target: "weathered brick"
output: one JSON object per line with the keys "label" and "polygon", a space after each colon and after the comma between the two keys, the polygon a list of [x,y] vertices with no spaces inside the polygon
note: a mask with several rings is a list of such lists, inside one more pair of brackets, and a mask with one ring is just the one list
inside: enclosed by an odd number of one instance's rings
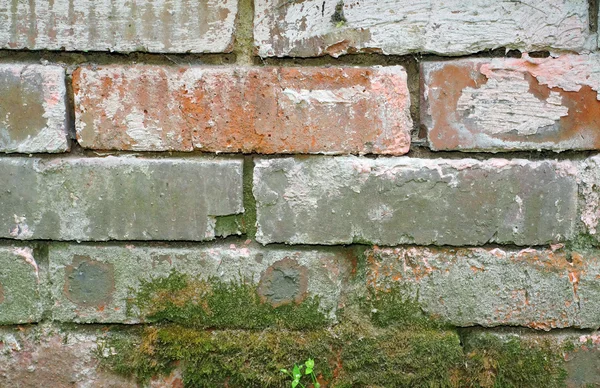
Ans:
{"label": "weathered brick", "polygon": [[404,158],[365,159],[356,157],[315,157],[306,158],[258,159],[254,172],[254,194],[257,204],[257,240],[262,243],[283,242],[293,244],[346,244],[354,242],[366,242],[385,245],[409,244],[462,245],[478,245],[495,242],[523,245],[542,244],[564,240],[571,236],[576,214],[577,189],[574,164],[567,162],[492,159],[487,161]]}
{"label": "weathered brick", "polygon": [[598,224],[600,220],[600,156],[596,156],[585,159],[581,164],[578,176],[580,181],[579,187],[580,201],[580,219],[582,223],[582,232],[589,234],[598,241],[600,241],[600,234],[598,228]]}
{"label": "weathered brick", "polygon": [[127,312],[127,298],[133,296],[140,288],[140,282],[167,277],[172,271],[205,280],[212,278],[227,282],[245,280],[258,285],[258,293],[265,302],[276,306],[289,303],[299,303],[308,296],[320,296],[320,310],[331,318],[335,318],[338,304],[342,303],[342,290],[354,268],[346,250],[277,248],[265,249],[258,245],[247,242],[220,243],[195,247],[118,246],[66,245],[53,245],[49,252],[51,288],[51,294],[56,302],[52,309],[53,319],[66,322],[121,322],[132,323],[145,320],[144,313],[136,310]]}
{"label": "weathered brick", "polygon": [[181,151],[201,150],[211,152],[282,153],[324,153],[328,154],[351,153],[404,154],[409,150],[412,123],[409,112],[410,101],[405,70],[401,66],[362,68],[325,68],[319,67],[293,68],[201,67],[177,68],[138,65],[79,68],[74,74],[77,138],[84,148],[150,151],[176,150]]}
{"label": "weathered brick", "polygon": [[525,54],[523,58],[469,59],[445,62],[426,62],[422,64],[422,79],[423,101],[421,111],[422,121],[427,128],[430,147],[435,150],[496,151],[543,149],[558,151],[573,150],[600,149],[600,103],[597,91],[600,87],[600,55],[566,55],[555,58],[531,58]]}
{"label": "weathered brick", "polygon": [[600,312],[597,307],[600,302],[600,251],[568,253],[562,250],[536,249],[515,250],[496,248],[492,249],[478,248],[415,248],[374,248],[367,253],[368,260],[367,281],[370,287],[384,291],[394,285],[398,286],[417,301],[425,311],[457,326],[493,326],[512,325],[544,329],[573,327],[582,328],[600,328]]}
{"label": "weathered brick", "polygon": [[56,0],[52,1],[40,0],[22,1],[0,0],[0,48],[12,49],[87,51],[112,51],[125,52],[138,51],[180,53],[217,53],[231,51],[238,4],[238,0],[202,0],[198,1],[186,0],[161,0],[138,2],[99,0]]}
{"label": "weathered brick", "polygon": [[364,52],[376,52],[401,55],[413,52],[427,52],[448,55],[467,54],[500,47],[529,51],[559,49],[578,51],[587,45],[586,40],[589,36],[588,17],[588,2],[584,0],[548,0],[541,6],[519,1],[509,2],[500,2],[493,0],[470,1],[456,0],[446,1],[370,0],[355,2],[332,0],[307,0],[303,1],[257,0],[255,4],[254,30],[255,44],[261,57],[272,56],[288,56],[307,57],[329,54],[335,56],[347,53]]}
{"label": "weathered brick", "polygon": [[38,265],[34,257],[33,248],[22,246],[2,246],[0,249],[0,324],[11,324],[35,322],[41,318],[43,310],[43,305],[40,294],[40,285],[42,282],[39,272]]}
{"label": "weathered brick", "polygon": [[[104,341],[106,328],[92,327],[75,327],[65,328],[57,326],[43,325],[36,325],[27,327],[13,328],[0,328],[0,386],[5,387],[33,388],[38,387],[54,387],[61,388],[65,387],[132,388],[139,386],[135,381],[118,376],[100,367],[96,354]],[[105,347],[104,352],[112,351]]]}
{"label": "weathered brick", "polygon": [[23,153],[60,152],[69,151],[66,124],[66,95],[65,70],[59,66],[27,64],[0,64],[0,130],[0,152],[18,152]]}
{"label": "weathered brick", "polygon": [[88,240],[208,240],[215,237],[215,217],[243,213],[242,194],[242,160],[197,158],[183,159],[158,159],[110,156],[102,158],[75,158],[53,159],[27,158],[0,158],[0,180],[3,184],[0,194],[0,237],[21,239]]}

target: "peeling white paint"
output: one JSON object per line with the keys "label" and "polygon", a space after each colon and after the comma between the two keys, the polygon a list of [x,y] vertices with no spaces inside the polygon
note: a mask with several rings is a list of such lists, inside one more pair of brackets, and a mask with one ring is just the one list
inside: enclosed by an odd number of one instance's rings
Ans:
{"label": "peeling white paint", "polygon": [[354,103],[357,98],[367,98],[371,96],[370,93],[365,93],[355,86],[351,88],[329,89],[315,89],[311,90],[303,89],[292,89],[288,88],[284,89],[282,93],[291,100],[295,104],[303,103],[312,104],[310,103],[333,104],[341,103],[346,104]]}
{"label": "peeling white paint", "polygon": [[308,0],[300,1],[256,0],[254,34],[259,56],[316,56],[330,53],[335,56],[346,53],[349,49],[362,50],[376,49],[386,54],[404,55],[413,52],[427,52],[448,55],[467,54],[500,47],[530,51],[550,49],[580,51],[591,49],[591,43],[588,22],[588,2],[584,0],[548,0],[542,3],[533,0],[515,1],[480,0],[475,1],[453,0],[441,1],[427,0],[365,0],[357,2],[346,1],[342,11],[347,22],[340,24],[331,21],[339,0]]}
{"label": "peeling white paint", "polygon": [[520,135],[530,135],[535,134],[544,129],[553,129],[552,127],[560,118],[568,115],[568,108],[563,106],[560,94],[556,92],[551,92],[549,97],[544,102],[529,92],[529,83],[524,79],[522,74],[515,73],[506,75],[502,80],[492,79],[478,88],[472,88],[468,87],[463,90],[457,105],[457,111],[465,114],[465,120],[471,121],[478,131],[494,135],[504,133],[515,132]]}

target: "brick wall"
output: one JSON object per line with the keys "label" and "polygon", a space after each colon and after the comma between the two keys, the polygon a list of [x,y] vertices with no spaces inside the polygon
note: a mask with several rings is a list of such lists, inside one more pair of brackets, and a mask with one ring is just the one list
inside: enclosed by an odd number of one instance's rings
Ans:
{"label": "brick wall", "polygon": [[0,1],[0,386],[281,387],[292,381],[279,370],[314,357],[320,386],[576,387],[600,384],[600,159],[600,51],[597,38],[598,2],[583,0],[514,1],[296,0],[161,0],[134,2],[71,0]]}

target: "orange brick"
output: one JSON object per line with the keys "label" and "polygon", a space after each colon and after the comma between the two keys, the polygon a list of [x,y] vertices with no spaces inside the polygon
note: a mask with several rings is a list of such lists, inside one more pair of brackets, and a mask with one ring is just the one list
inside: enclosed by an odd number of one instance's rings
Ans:
{"label": "orange brick", "polygon": [[600,66],[600,58],[597,54],[587,55],[565,55],[555,58],[531,58],[525,54],[522,58],[469,59],[443,62],[430,62],[422,64],[422,88],[423,92],[421,109],[422,121],[427,128],[431,148],[435,150],[487,151],[496,152],[515,150],[600,150],[600,103],[597,91],[600,87],[600,81],[596,75]]}
{"label": "orange brick", "polygon": [[353,68],[195,67],[181,68],[136,65],[128,66],[88,67],[77,69],[73,76],[75,100],[77,139],[84,148],[99,149],[151,151],[188,151],[264,153],[380,154],[401,155],[409,151],[412,122],[409,113],[410,101],[405,70],[401,67]]}

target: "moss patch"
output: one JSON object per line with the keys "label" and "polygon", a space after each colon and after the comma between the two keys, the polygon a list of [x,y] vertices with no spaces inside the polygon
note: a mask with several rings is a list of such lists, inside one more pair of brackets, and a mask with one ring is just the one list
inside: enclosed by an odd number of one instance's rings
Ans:
{"label": "moss patch", "polygon": [[370,318],[373,324],[378,327],[385,327],[394,326],[398,327],[437,328],[444,328],[444,323],[436,319],[425,314],[416,299],[412,297],[409,289],[397,284],[395,284],[385,291],[377,291],[371,290],[367,298],[366,311],[370,314]]}
{"label": "moss patch", "polygon": [[554,346],[550,342],[534,343],[514,337],[505,339],[489,334],[478,334],[467,339],[465,347],[465,367],[463,380],[468,387],[492,387],[496,388],[521,387],[540,387],[549,388],[565,386],[566,372],[564,368],[564,360],[561,350]]}
{"label": "moss patch", "polygon": [[270,304],[262,302],[257,292],[257,286],[242,280],[235,282],[224,282],[213,278],[206,280],[195,279],[183,274],[172,272],[168,277],[155,279],[141,283],[139,290],[131,291],[132,295],[128,301],[128,314],[133,315],[138,314],[148,322],[170,322],[193,328],[215,328],[260,329],[270,327],[278,327],[296,330],[301,329],[313,329],[327,326],[331,322],[319,309],[319,300],[315,297],[308,297],[298,304],[294,303],[274,307]]}
{"label": "moss patch", "polygon": [[234,235],[240,235],[245,233],[245,229],[242,215],[230,215],[226,216],[222,216],[216,217],[215,230],[215,235],[222,237],[226,237]]}
{"label": "moss patch", "polygon": [[303,332],[268,329],[264,331],[242,331],[236,330],[206,331],[170,325],[146,328],[135,340],[121,336],[117,336],[109,340],[107,346],[113,351],[109,357],[100,357],[102,365],[116,372],[130,376],[134,376],[141,382],[146,382],[153,376],[159,374],[167,374],[178,364],[182,370],[185,387],[214,387],[219,386],[242,387],[283,387],[288,377],[280,372],[280,368],[288,368],[295,363],[310,357],[314,358],[321,378],[332,379],[333,369],[329,362],[333,357],[330,334],[325,330]]}
{"label": "moss patch", "polygon": [[315,369],[320,381],[330,387],[533,387],[553,388],[565,385],[563,350],[547,344],[466,331],[462,342],[457,330],[427,316],[405,290],[395,289],[370,294],[361,300],[363,305],[353,304],[340,313],[340,324],[329,327],[325,318],[319,313],[317,300],[273,308],[271,304],[261,302],[255,286],[244,282],[224,283],[213,280],[201,281],[173,272],[169,277],[144,283],[131,304],[131,308],[141,311],[158,324],[140,329],[131,334],[111,333],[98,354],[102,366],[120,374],[134,377],[142,383],[157,375],[167,375],[175,368],[181,370],[185,387],[289,387],[289,377],[279,371],[283,368],[290,370],[294,365],[310,358],[315,359]]}

